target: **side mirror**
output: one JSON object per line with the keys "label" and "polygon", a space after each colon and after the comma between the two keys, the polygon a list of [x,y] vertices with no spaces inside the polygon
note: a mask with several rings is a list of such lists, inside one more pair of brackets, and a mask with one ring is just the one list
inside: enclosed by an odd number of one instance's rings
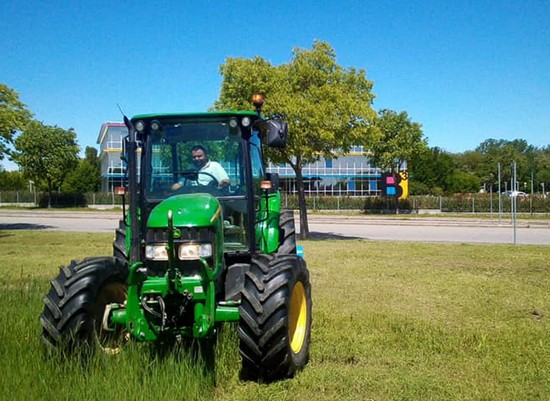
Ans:
{"label": "side mirror", "polygon": [[267,146],[275,148],[282,148],[286,147],[288,132],[288,125],[285,121],[279,120],[270,120],[265,122],[266,126],[266,142]]}

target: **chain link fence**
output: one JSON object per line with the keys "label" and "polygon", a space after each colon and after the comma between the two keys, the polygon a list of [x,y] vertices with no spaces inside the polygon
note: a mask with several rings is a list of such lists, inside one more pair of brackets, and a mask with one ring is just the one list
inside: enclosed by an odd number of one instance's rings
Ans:
{"label": "chain link fence", "polygon": [[[507,213],[511,212],[512,198],[503,195],[493,194],[465,194],[450,196],[411,196],[407,199],[399,200],[398,205],[399,213],[496,213],[500,212]],[[361,197],[353,196],[321,196],[307,195],[306,200],[307,210],[318,211],[360,211],[370,213],[391,213],[396,211],[395,199],[376,196]],[[59,193],[55,192],[52,196],[52,207],[95,207],[99,208],[120,207],[122,202],[122,198],[111,192],[107,193],[103,192],[81,194]],[[28,191],[0,191],[0,206],[45,207],[48,203],[48,194]],[[540,195],[516,197],[518,213],[550,213],[550,197],[544,198]],[[298,197],[294,194],[282,193],[282,206],[291,209],[298,209]]]}
{"label": "chain link fence", "polygon": [[[505,196],[482,194],[466,194],[468,195],[440,196],[411,196],[407,199],[399,200],[397,207],[401,213],[496,213],[500,212],[505,213],[511,212],[512,198]],[[308,210],[319,211],[327,210],[338,211],[353,210],[371,213],[388,213],[395,212],[396,208],[395,199],[375,196],[371,197],[337,196],[307,196],[306,203]],[[550,199],[539,196],[531,197],[517,197],[517,213],[550,213]],[[282,203],[285,208],[298,209],[298,199],[297,195],[282,194]]]}

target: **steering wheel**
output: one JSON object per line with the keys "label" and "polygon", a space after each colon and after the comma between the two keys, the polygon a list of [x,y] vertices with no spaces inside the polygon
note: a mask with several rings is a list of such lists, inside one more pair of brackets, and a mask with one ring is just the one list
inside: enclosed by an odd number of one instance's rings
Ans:
{"label": "steering wheel", "polygon": [[[206,188],[211,188],[215,190],[223,191],[224,188],[220,189],[220,183],[216,177],[210,173],[202,171],[192,170],[187,170],[178,172],[184,179],[183,184],[173,191],[178,193],[193,192],[197,192],[199,187]],[[199,175],[204,175],[209,177],[212,179],[206,185],[200,184],[199,179]],[[191,185],[187,182],[195,182],[195,185]]]}
{"label": "steering wheel", "polygon": [[[185,180],[184,183],[184,187],[188,180],[193,181],[197,183],[197,186],[204,186],[218,188],[220,184],[218,180],[215,176],[210,173],[201,171],[196,171],[192,177],[186,176],[184,175]],[[212,179],[208,184],[204,185],[205,184],[200,184],[199,179],[199,175],[204,175],[209,177]]]}

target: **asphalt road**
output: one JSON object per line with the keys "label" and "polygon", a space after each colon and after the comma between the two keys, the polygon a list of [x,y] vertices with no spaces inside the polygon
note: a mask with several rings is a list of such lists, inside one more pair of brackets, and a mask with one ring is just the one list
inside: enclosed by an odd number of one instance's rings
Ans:
{"label": "asphalt road", "polygon": [[[514,243],[514,229],[509,217],[500,221],[496,217],[492,219],[448,218],[423,217],[419,218],[391,216],[387,217],[323,215],[309,214],[309,229],[313,238],[359,239],[399,241],[479,243]],[[0,230],[14,230],[23,229],[46,230],[76,232],[114,232],[122,213],[102,212],[64,212],[56,211],[0,210]],[[550,245],[550,220],[520,221],[516,224],[515,238],[516,244],[527,244]],[[299,222],[297,218],[297,227],[299,232]]]}
{"label": "asphalt road", "polygon": [[322,219],[313,219],[309,225],[310,231],[314,237],[329,238],[358,238],[374,240],[434,242],[485,243],[514,243],[514,235],[516,244],[550,245],[550,222],[535,224],[517,223],[515,231],[511,222],[496,221],[472,219],[451,219],[447,218],[435,219],[419,218],[407,220],[400,220],[394,217],[386,219],[362,219],[332,218],[332,222]]}

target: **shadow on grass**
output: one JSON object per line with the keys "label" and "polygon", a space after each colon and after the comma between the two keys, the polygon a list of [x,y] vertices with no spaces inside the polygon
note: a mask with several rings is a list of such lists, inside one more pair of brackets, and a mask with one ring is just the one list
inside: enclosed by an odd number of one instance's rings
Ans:
{"label": "shadow on grass", "polygon": [[0,224],[0,230],[39,230],[50,229],[54,227],[52,226],[39,224],[25,223],[12,223],[10,224]]}
{"label": "shadow on grass", "polygon": [[340,240],[361,239],[366,239],[361,237],[350,235],[349,236],[330,233],[316,232],[310,232],[310,238],[308,239],[315,240],[326,240],[331,239]]}

